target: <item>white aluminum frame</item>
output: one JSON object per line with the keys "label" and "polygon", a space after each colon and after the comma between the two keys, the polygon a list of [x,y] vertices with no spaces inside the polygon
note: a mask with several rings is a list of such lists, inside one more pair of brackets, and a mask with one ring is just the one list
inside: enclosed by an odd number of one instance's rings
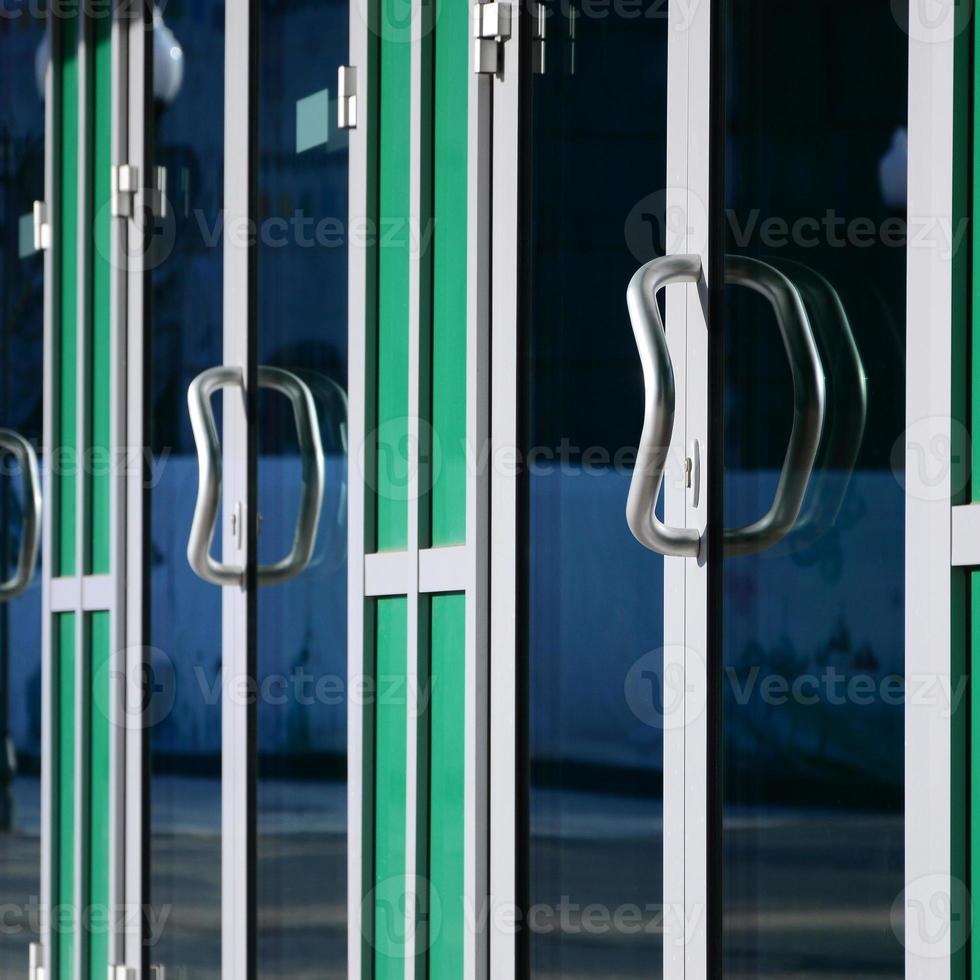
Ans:
{"label": "white aluminum frame", "polygon": [[[349,492],[348,682],[353,693],[370,671],[365,655],[373,639],[365,634],[369,600],[384,596],[407,597],[407,646],[410,700],[418,695],[418,685],[411,682],[419,666],[420,612],[423,601],[438,593],[464,593],[466,608],[466,676],[464,900],[478,922],[488,892],[488,564],[489,464],[470,466],[467,472],[466,543],[455,547],[421,547],[419,504],[420,498],[419,419],[425,415],[420,382],[422,340],[419,313],[423,267],[420,254],[412,254],[410,267],[409,370],[409,508],[407,548],[400,552],[366,553],[365,453],[372,444],[364,427],[368,415],[369,371],[366,330],[372,251],[351,245],[349,256],[349,384],[351,464],[361,464],[361,479],[352,479]],[[490,79],[474,74],[471,49],[468,113],[467,403],[467,445],[471,459],[480,459],[489,428],[490,264],[490,123],[492,90]],[[372,862],[364,847],[373,840],[366,767],[372,747],[361,710],[350,703],[348,715],[348,977],[366,976],[371,923],[362,921],[363,901],[374,883],[364,877]],[[350,131],[350,228],[359,228],[370,214],[372,191],[368,179],[376,79],[367,6],[354,4],[351,13],[350,61],[356,66],[359,109],[357,127]],[[411,220],[421,218],[422,162],[428,158],[421,144],[421,116],[423,101],[423,46],[429,42],[428,5],[418,1],[413,16],[411,113]],[[420,829],[417,825],[419,726],[417,706],[410,701],[407,712],[406,877],[412,889]],[[477,928],[465,932],[463,980],[486,980],[489,962],[488,930]],[[417,957],[414,901],[406,902],[405,979],[416,980]]]}
{"label": "white aluminum frame", "polygon": [[[491,486],[491,786],[491,898],[494,908],[520,904],[515,859],[518,846],[515,719],[519,718],[517,659],[518,482],[512,474],[495,472]],[[703,714],[666,727],[664,741],[664,976],[700,980],[708,976],[708,776],[705,765],[709,734]],[[943,484],[926,495],[907,494],[906,545],[906,675],[932,677],[951,690],[955,638],[953,565],[980,565],[980,545],[951,539],[953,516],[959,528],[980,528],[975,506],[952,509],[954,472],[946,472]],[[685,217],[683,240],[672,240],[669,252],[699,254],[707,274],[710,153],[711,5],[715,0],[692,5],[670,5],[668,60],[668,209]],[[515,65],[521,22],[514,18],[514,35],[505,47],[508,71],[494,81],[493,285],[492,430],[493,458],[518,446],[518,199],[520,86]],[[910,703],[906,707],[906,903],[928,906],[932,897],[954,894],[962,871],[952,865],[952,736],[945,705]],[[954,7],[939,37],[934,24],[911,26],[909,76],[909,227],[954,228]],[[953,446],[953,259],[933,240],[908,250],[907,417],[910,429],[925,419],[929,432]],[[698,437],[706,469],[708,349],[703,303],[696,286],[674,285],[667,290],[667,331],[677,390],[674,450]],[[707,573],[694,560],[665,559],[665,663],[684,671],[686,686],[702,706],[707,688]],[[906,915],[907,976],[920,980],[952,980],[952,951],[923,950],[914,907]],[[666,524],[704,529],[707,501],[694,510],[682,485],[666,480]],[[520,974],[514,930],[491,932],[491,980],[514,980]],[[916,456],[908,452],[907,487],[917,485]]]}
{"label": "white aluminum frame", "polygon": [[[947,466],[940,481],[923,494],[914,447],[921,448],[922,433],[945,440],[949,447],[959,445],[953,422],[954,372],[961,366],[964,352],[953,350],[954,256],[936,240],[939,230],[955,228],[955,125],[958,4],[950,8],[938,28],[915,17],[914,4],[909,30],[908,228],[934,230],[926,241],[911,239],[907,248],[906,395],[906,449],[905,649],[906,677],[929,677],[955,691],[954,645],[966,624],[954,625],[954,578],[965,573],[953,566],[952,528],[957,472]],[[935,909],[934,899],[945,898],[947,910],[954,908],[963,870],[953,866],[953,764],[966,747],[954,747],[947,703],[908,697],[905,709],[905,881],[906,976],[915,980],[951,980],[953,973],[952,927],[948,922],[937,941],[924,942],[919,909]]]}
{"label": "white aluminum frame", "polygon": [[[88,574],[88,488],[84,449],[88,430],[87,360],[92,266],[90,188],[93,176],[85,149],[89,140],[87,107],[92,79],[87,51],[91,43],[93,22],[84,17],[79,24],[78,101],[74,106],[62,106],[56,78],[61,36],[49,17],[47,31],[52,54],[45,79],[46,117],[45,197],[53,241],[45,256],[44,369],[44,441],[48,456],[42,520],[42,712],[41,903],[44,910],[51,910],[53,862],[53,774],[52,627],[53,615],[71,612],[75,617],[75,720],[77,737],[89,726],[93,708],[85,699],[91,654],[87,644],[86,616],[99,611],[110,616],[109,686],[109,910],[108,956],[111,965],[125,957],[127,918],[123,913],[127,899],[126,759],[128,742],[125,704],[126,556],[125,523],[126,477],[117,452],[126,443],[126,356],[123,342],[127,321],[126,225],[113,220],[110,227],[110,474],[110,573]],[[55,281],[54,238],[61,233],[58,224],[60,188],[54,154],[61,151],[58,118],[60,111],[79,112],[78,224],[77,253],[76,439],[79,455],[70,463],[76,470],[76,569],[73,575],[52,575],[53,483],[50,448],[53,444],[55,392],[54,332],[62,283]],[[111,154],[113,164],[125,156],[128,125],[127,37],[120,2],[94,16],[111,16],[112,111]],[[76,814],[74,832],[75,906],[81,909],[88,881],[87,848],[90,761],[85,756],[85,739],[75,737]],[[89,945],[80,931],[75,942],[75,969],[80,975]],[[50,957],[52,916],[45,914],[41,940],[44,961]]]}
{"label": "white aluminum frame", "polygon": [[[222,885],[222,976],[228,980],[252,980],[256,967],[254,842],[256,837],[254,796],[255,728],[256,706],[236,697],[230,678],[254,677],[254,637],[248,634],[254,596],[254,564],[256,524],[250,492],[250,455],[252,451],[246,408],[250,387],[254,386],[256,364],[250,363],[254,325],[252,249],[233,230],[249,226],[254,178],[252,72],[259,71],[252,58],[255,3],[226,3],[225,60],[225,92],[235,94],[225,99],[223,285],[224,364],[241,368],[246,389],[226,388],[223,395],[223,451],[222,513],[226,532],[222,535],[223,562],[246,569],[246,587],[222,587],[222,669],[225,680],[222,692]],[[244,553],[228,524],[240,503],[245,526]]]}
{"label": "white aluminum frame", "polygon": [[[53,481],[50,448],[53,442],[54,348],[54,319],[60,296],[60,283],[55,281],[55,248],[61,232],[57,218],[60,214],[60,192],[56,154],[60,149],[60,129],[58,125],[61,103],[59,74],[54,67],[60,63],[61,34],[49,15],[46,30],[50,55],[45,75],[45,198],[51,245],[44,254],[43,439],[45,451],[42,505],[42,594],[41,659],[42,663],[41,798],[41,869],[40,900],[42,909],[50,909],[52,904],[53,846],[53,764],[54,758],[52,681],[53,677],[51,576],[53,510],[51,489]],[[51,953],[52,924],[50,914],[43,918],[40,938],[42,967],[46,966]]]}
{"label": "white aluminum frame", "polygon": [[[491,457],[495,462],[491,481],[490,664],[490,897],[490,975],[493,980],[514,980],[521,975],[517,935],[505,916],[492,912],[521,906],[516,859],[521,836],[517,775],[521,764],[516,721],[521,715],[518,666],[519,480],[512,462],[519,458],[519,296],[520,276],[518,187],[522,89],[519,72],[533,70],[530,63],[517,66],[523,18],[514,17],[512,38],[504,45],[505,70],[493,82],[493,133],[492,246]],[[707,903],[707,776],[704,765],[708,734],[706,715],[698,713],[678,724],[664,725],[664,833],[665,975],[672,978],[707,976],[707,932],[703,915],[691,935],[684,935],[685,908]],[[699,253],[707,270],[707,224],[711,5],[708,0],[680,13],[676,4],[669,5],[667,208],[686,217],[686,239],[672,242],[672,253]],[[667,288],[667,335],[674,368],[676,391],[674,458],[696,437],[702,448],[702,467],[706,465],[708,341],[702,301],[697,285],[672,285]],[[707,684],[707,570],[695,561],[667,557],[664,567],[664,668],[684,670],[685,684],[703,694]],[[683,481],[668,476],[665,482],[666,523],[705,530],[708,494],[703,481],[700,507],[693,508]]]}
{"label": "white aluminum frame", "polygon": [[[145,319],[149,272],[144,251],[129,248],[130,221],[113,222],[122,226],[126,244],[125,322],[116,328],[120,345],[124,344],[125,388],[119,404],[124,407],[125,457],[132,461],[136,447],[140,450],[139,464],[124,467],[125,486],[120,492],[119,512],[124,525],[125,560],[123,589],[126,614],[119,667],[124,671],[125,740],[124,815],[124,892],[128,910],[143,910],[148,897],[144,891],[145,856],[149,850],[149,819],[145,810],[147,773],[144,766],[147,731],[142,714],[144,708],[141,678],[150,662],[144,618],[145,593],[144,518],[147,473],[151,464],[144,438],[146,427],[145,392]],[[125,55],[117,78],[126,80],[125,112],[127,120],[125,140],[120,139],[118,163],[129,163],[143,179],[132,210],[138,214],[150,204],[145,178],[149,173],[146,110],[153,96],[147,85],[147,61],[151,56],[152,33],[145,5],[132,6],[121,1],[119,29],[126,32]],[[127,923],[116,963],[128,965],[132,980],[144,980],[143,916],[126,915]]]}

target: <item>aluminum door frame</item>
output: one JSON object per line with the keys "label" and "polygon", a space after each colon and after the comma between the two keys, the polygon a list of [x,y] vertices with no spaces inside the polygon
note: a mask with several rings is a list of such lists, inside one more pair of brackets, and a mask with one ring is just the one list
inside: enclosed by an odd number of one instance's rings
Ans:
{"label": "aluminum door frame", "polygon": [[[54,431],[55,378],[55,319],[60,315],[61,285],[54,244],[60,234],[61,120],[65,110],[79,112],[79,207],[76,291],[78,297],[77,356],[77,447],[87,446],[87,332],[92,250],[90,193],[94,175],[82,149],[88,140],[86,102],[93,75],[85,58],[78,57],[78,104],[70,107],[62,104],[60,86],[62,32],[49,15],[46,30],[50,54],[44,81],[45,107],[45,154],[44,197],[51,244],[44,254],[44,354],[43,373],[45,470],[47,478],[42,501],[42,604],[41,659],[42,668],[41,871],[40,899],[42,914],[39,960],[32,965],[45,969],[52,944],[53,807],[54,761],[52,678],[52,619],[62,611],[76,614],[76,724],[82,725],[94,706],[82,701],[87,655],[84,633],[85,614],[104,610],[110,616],[109,687],[109,783],[108,954],[110,965],[125,962],[128,931],[135,920],[128,915],[127,866],[127,753],[130,740],[126,698],[126,563],[128,556],[125,522],[128,432],[125,412],[128,372],[124,340],[128,321],[127,294],[127,224],[110,221],[109,374],[111,412],[109,424],[109,574],[86,573],[88,485],[78,459],[73,461],[78,473],[76,498],[77,530],[75,575],[52,575],[53,487],[51,459]],[[125,0],[113,0],[112,7],[93,12],[93,16],[111,16],[111,157],[113,165],[125,160],[129,125],[128,6]],[[88,855],[82,844],[86,819],[79,818],[75,830],[75,905],[81,908]],[[88,767],[83,763],[82,738],[77,739],[75,779],[87,779]],[[79,28],[80,51],[91,42],[91,24],[87,16]],[[76,970],[81,973],[84,942],[75,945]],[[84,806],[88,791],[86,787],[76,794],[77,806]]]}
{"label": "aluminum door frame", "polygon": [[[519,186],[521,129],[526,82],[519,74],[532,71],[531,58],[518,59],[522,34],[529,29],[526,16],[514,16],[511,39],[504,45],[504,70],[494,79],[493,128],[492,247],[491,458],[495,461],[491,476],[490,671],[490,975],[493,980],[514,980],[522,974],[518,935],[506,910],[520,908],[519,855],[522,849],[518,773],[522,765],[516,721],[521,715],[519,672],[519,478],[516,466],[498,464],[519,458],[519,291],[521,287]],[[684,717],[664,718],[664,962],[668,977],[706,976],[707,936],[704,914],[694,919],[694,933],[685,936],[686,909],[707,906],[707,773],[703,763],[708,741],[708,716],[701,710],[690,713],[686,700],[675,707]],[[667,208],[683,217],[684,233],[668,242],[669,253],[699,253],[707,270],[708,231],[711,1],[669,5]],[[707,330],[698,285],[668,286],[666,328],[675,376],[676,402],[671,458],[682,461],[692,440],[699,439],[703,473],[707,464]],[[664,669],[682,670],[685,684],[704,697],[707,685],[707,568],[694,561],[670,557],[664,560]],[[704,530],[708,505],[704,482],[700,505],[695,508],[682,480],[665,479],[666,523]]]}
{"label": "aluminum door frame", "polygon": [[[925,4],[910,3],[909,34],[908,209],[909,244],[907,250],[905,641],[906,677],[931,679],[947,691],[955,691],[965,669],[966,583],[964,570],[952,568],[952,513],[965,488],[965,473],[947,464],[938,482],[924,487],[915,449],[930,452],[934,436],[951,450],[960,445],[966,405],[959,404],[967,370],[965,310],[956,295],[969,287],[958,266],[965,256],[943,246],[963,218],[964,169],[957,165],[965,146],[958,110],[967,70],[960,62],[969,50],[964,38],[972,28],[969,6],[953,3],[938,20],[930,20]],[[905,891],[901,897],[905,913],[906,976],[911,980],[949,980],[964,976],[960,938],[949,919],[922,923],[918,913],[944,907],[969,921],[969,912],[958,904],[967,882],[964,848],[955,825],[966,820],[965,812],[957,819],[959,777],[964,777],[966,745],[958,741],[964,734],[943,699],[906,697],[905,715]],[[930,930],[939,926],[938,941]]]}
{"label": "aluminum door frame", "polygon": [[[940,24],[913,13],[909,34],[909,227],[931,231],[922,247],[907,249],[907,416],[910,438],[935,435],[954,446],[957,421],[954,333],[954,257],[940,248],[942,234],[956,229],[955,147],[956,57],[962,57],[960,7],[952,4]],[[709,652],[709,568],[690,559],[665,559],[665,665],[684,672],[686,697],[681,719],[664,727],[664,975],[671,980],[705,980],[716,952],[708,924],[709,914],[718,915],[710,807],[715,804],[708,766],[712,720],[703,708],[712,702],[706,663]],[[520,973],[516,929],[500,926],[495,910],[520,907],[517,855],[521,848],[517,773],[521,763],[514,721],[520,716],[517,655],[518,477],[495,466],[491,482],[491,610],[490,977],[494,980],[514,980]],[[942,931],[944,948],[923,947],[914,912],[937,897],[951,909],[965,876],[954,837],[954,764],[963,758],[943,703],[906,703],[906,800],[905,891],[907,976],[920,980],[950,980],[958,974],[950,922]],[[516,15],[505,51],[505,71],[494,80],[493,106],[491,431],[492,459],[515,451],[518,444],[519,151],[522,88],[516,64],[525,18]],[[712,206],[711,135],[712,16],[719,0],[669,4],[667,208],[684,216],[683,233],[668,243],[668,253],[698,253],[710,277],[709,217]],[[963,663],[963,583],[951,569],[951,506],[958,502],[957,473],[949,469],[927,495],[906,495],[906,674],[931,678],[952,691]],[[695,286],[668,286],[666,323],[677,388],[674,451],[699,438],[703,473],[710,472],[708,400],[708,339],[702,299]],[[666,481],[666,523],[704,529],[710,501],[694,509],[683,488]],[[919,479],[908,452],[905,479],[909,488]]]}
{"label": "aluminum door frame", "polygon": [[[369,605],[381,596],[407,596],[407,660],[410,672],[418,662],[420,604],[430,595],[446,592],[465,593],[466,696],[464,834],[464,888],[468,917],[478,919],[487,902],[489,837],[488,605],[490,457],[480,451],[488,444],[491,281],[491,79],[473,72],[475,55],[471,45],[468,89],[467,184],[466,440],[467,450],[465,544],[444,548],[421,547],[419,509],[422,327],[419,304],[422,264],[416,251],[411,260],[408,328],[409,474],[407,548],[397,552],[367,552],[367,539],[372,436],[367,430],[374,390],[372,297],[377,284],[375,249],[369,244],[377,217],[379,60],[380,33],[378,0],[351,3],[349,60],[356,71],[357,126],[349,130],[349,222],[348,295],[350,479],[348,493],[348,913],[348,977],[371,977],[371,922],[363,915],[374,884],[372,857],[366,850],[373,841],[371,735],[352,699],[370,673]],[[431,9],[425,0],[413,0],[411,42],[410,219],[418,225],[422,168],[432,158],[422,144],[423,50]],[[489,962],[487,929],[465,929],[462,980],[486,980]],[[416,980],[414,904],[406,901],[405,980]],[[406,841],[416,841],[417,776],[410,775],[406,799]],[[406,771],[417,774],[416,706],[409,702]],[[412,881],[416,872],[414,847],[408,846],[406,877]],[[418,684],[409,682],[410,698],[417,695]]]}
{"label": "aluminum door frame", "polygon": [[[145,920],[151,835],[146,704],[142,679],[151,657],[147,627],[149,542],[147,538],[149,490],[152,484],[146,334],[149,323],[152,259],[135,246],[127,252],[125,417],[130,463],[126,468],[125,547],[129,571],[124,584],[127,610],[124,645],[126,686],[125,820],[124,871],[128,918],[139,924],[124,932],[120,980],[149,980],[152,974]],[[255,486],[255,445],[248,431],[247,416],[255,388],[255,251],[242,231],[256,215],[254,85],[257,72],[255,24],[258,13],[257,2],[227,2],[225,10],[225,46],[223,280],[223,364],[240,367],[246,380],[245,390],[225,389],[222,395],[222,520],[227,522],[240,502],[249,514]],[[222,976],[234,980],[256,976],[255,823],[256,704],[238,696],[229,678],[255,677],[255,561],[255,521],[245,520],[246,538],[240,550],[232,533],[222,534],[222,562],[246,567],[246,587],[222,587],[222,773],[221,864]],[[122,68],[128,83],[127,132],[120,142],[139,179],[132,214],[153,214],[155,206],[152,141],[153,4],[148,0],[115,0],[127,15],[127,54]],[[125,224],[132,236],[141,234],[132,217]]]}

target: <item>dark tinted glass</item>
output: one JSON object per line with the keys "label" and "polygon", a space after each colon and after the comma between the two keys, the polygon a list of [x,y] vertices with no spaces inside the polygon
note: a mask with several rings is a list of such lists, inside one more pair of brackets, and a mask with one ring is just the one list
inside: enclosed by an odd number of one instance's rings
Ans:
{"label": "dark tinted glass", "polygon": [[[905,953],[891,925],[892,907],[903,886],[904,496],[891,466],[905,426],[905,165],[908,47],[900,6],[890,0],[858,0],[848,3],[755,0],[724,4],[723,34],[726,57],[724,251],[761,261],[799,291],[816,345],[826,388],[826,411],[807,497],[793,530],[779,543],[754,555],[725,556],[723,573],[724,713],[724,971],[727,978],[903,977]],[[724,313],[725,525],[746,524],[764,514],[775,497],[796,408],[788,359],[769,303],[743,286],[727,286]]]}
{"label": "dark tinted glass", "polygon": [[662,666],[663,562],[634,541],[625,523],[625,504],[643,412],[642,375],[625,302],[627,283],[641,263],[662,253],[666,176],[666,14],[638,18],[626,5],[603,5],[599,14],[566,3],[547,6],[545,41],[534,41],[526,140],[524,234],[527,250],[522,316],[524,503],[526,704],[527,708],[527,952],[532,978],[604,977],[619,980],[660,976],[661,942],[656,920],[662,893],[662,733],[656,698]]}

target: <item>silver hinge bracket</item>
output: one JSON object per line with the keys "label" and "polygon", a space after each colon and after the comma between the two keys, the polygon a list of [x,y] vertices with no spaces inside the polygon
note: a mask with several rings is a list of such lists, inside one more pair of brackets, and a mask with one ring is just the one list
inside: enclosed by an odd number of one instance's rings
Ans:
{"label": "silver hinge bracket", "polygon": [[135,980],[136,976],[136,970],[125,966],[117,965],[110,965],[108,968],[108,980]]}
{"label": "silver hinge bracket", "polygon": [[111,216],[116,217],[130,217],[133,213],[133,204],[138,188],[138,168],[128,164],[112,165],[111,174]]}
{"label": "silver hinge bracket", "polygon": [[493,2],[476,3],[473,8],[474,68],[476,73],[497,74],[501,71],[502,50],[504,42],[511,37],[512,29],[511,21],[512,9],[510,4],[499,0]]}
{"label": "silver hinge bracket", "polygon": [[38,943],[31,943],[29,946],[29,980],[47,980],[47,972],[44,962],[44,947]]}
{"label": "silver hinge bracket", "polygon": [[338,70],[338,129],[355,129],[357,125],[357,70],[355,66],[341,65]]}
{"label": "silver hinge bracket", "polygon": [[46,201],[33,201],[33,243],[35,251],[42,251],[51,248],[51,228],[48,218]]}

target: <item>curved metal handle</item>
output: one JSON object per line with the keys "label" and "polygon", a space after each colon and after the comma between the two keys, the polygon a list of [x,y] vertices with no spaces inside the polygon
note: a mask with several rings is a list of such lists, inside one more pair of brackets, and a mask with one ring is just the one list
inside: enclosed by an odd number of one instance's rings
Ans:
{"label": "curved metal handle", "polygon": [[772,306],[788,357],[792,378],[794,398],[793,422],[781,473],[771,507],[763,517],[748,525],[724,531],[723,554],[734,556],[752,554],[770,548],[792,530],[802,508],[816,457],[826,409],[825,379],[816,344],[800,293],[788,277],[769,264],[746,256],[727,256],[725,262],[725,283],[747,287],[765,297]]}
{"label": "curved metal handle", "polygon": [[0,429],[0,447],[14,456],[20,467],[23,492],[22,530],[16,570],[10,578],[0,583],[0,602],[8,601],[23,593],[29,586],[33,578],[37,562],[40,543],[40,523],[41,496],[38,460],[33,446],[20,434],[10,429]]}
{"label": "curved metal handle", "polygon": [[325,464],[314,399],[308,385],[295,374],[284,369],[272,367],[258,367],[258,382],[260,387],[279,391],[289,399],[293,409],[302,464],[300,506],[291,550],[283,559],[271,565],[260,565],[257,571],[258,585],[281,584],[297,576],[308,566],[314,550],[324,494]]}
{"label": "curved metal handle", "polygon": [[[242,585],[245,569],[220,563],[211,556],[221,492],[221,452],[211,401],[212,394],[221,387],[244,387],[243,371],[236,367],[215,367],[202,372],[189,386],[188,399],[192,428],[198,452],[199,474],[198,496],[188,543],[188,560],[194,571],[204,580],[219,585]],[[286,394],[293,408],[302,463],[300,507],[292,546],[286,557],[271,565],[260,565],[256,572],[258,585],[281,584],[301,573],[309,563],[313,552],[323,500],[325,465],[313,397],[307,384],[294,374],[281,368],[259,367],[258,385]]]}
{"label": "curved metal handle", "polygon": [[[637,540],[646,547],[666,556],[699,557],[702,537],[696,529],[666,527],[655,514],[674,421],[675,398],[672,366],[656,295],[661,288],[673,282],[698,282],[702,271],[700,258],[694,254],[656,258],[639,269],[628,286],[627,303],[644,375],[645,391],[644,423],[627,504],[627,523]],[[801,510],[820,439],[825,410],[824,377],[812,332],[800,295],[790,280],[770,265],[745,256],[729,256],[725,264],[725,282],[745,286],[765,296],[772,304],[789,359],[794,386],[794,419],[783,467],[772,505],[766,515],[751,524],[722,532],[725,555],[744,555],[770,548],[791,530]]]}
{"label": "curved metal handle", "polygon": [[698,282],[702,275],[701,258],[695,254],[656,258],[643,266],[634,275],[627,290],[627,303],[643,371],[645,390],[643,427],[626,508],[627,523],[636,539],[646,547],[666,556],[698,557],[701,537],[697,529],[666,527],[656,515],[656,505],[662,482],[674,422],[675,400],[674,378],[662,320],[657,301],[657,293],[669,283]]}
{"label": "curved metal handle", "polygon": [[199,470],[198,494],[188,541],[187,556],[192,569],[202,580],[218,585],[242,585],[244,578],[244,568],[220,563],[211,556],[211,551],[220,503],[222,475],[221,449],[210,398],[221,387],[237,387],[244,390],[244,376],[241,368],[220,366],[205,370],[192,381],[188,389],[188,405],[192,429],[197,449]]}

